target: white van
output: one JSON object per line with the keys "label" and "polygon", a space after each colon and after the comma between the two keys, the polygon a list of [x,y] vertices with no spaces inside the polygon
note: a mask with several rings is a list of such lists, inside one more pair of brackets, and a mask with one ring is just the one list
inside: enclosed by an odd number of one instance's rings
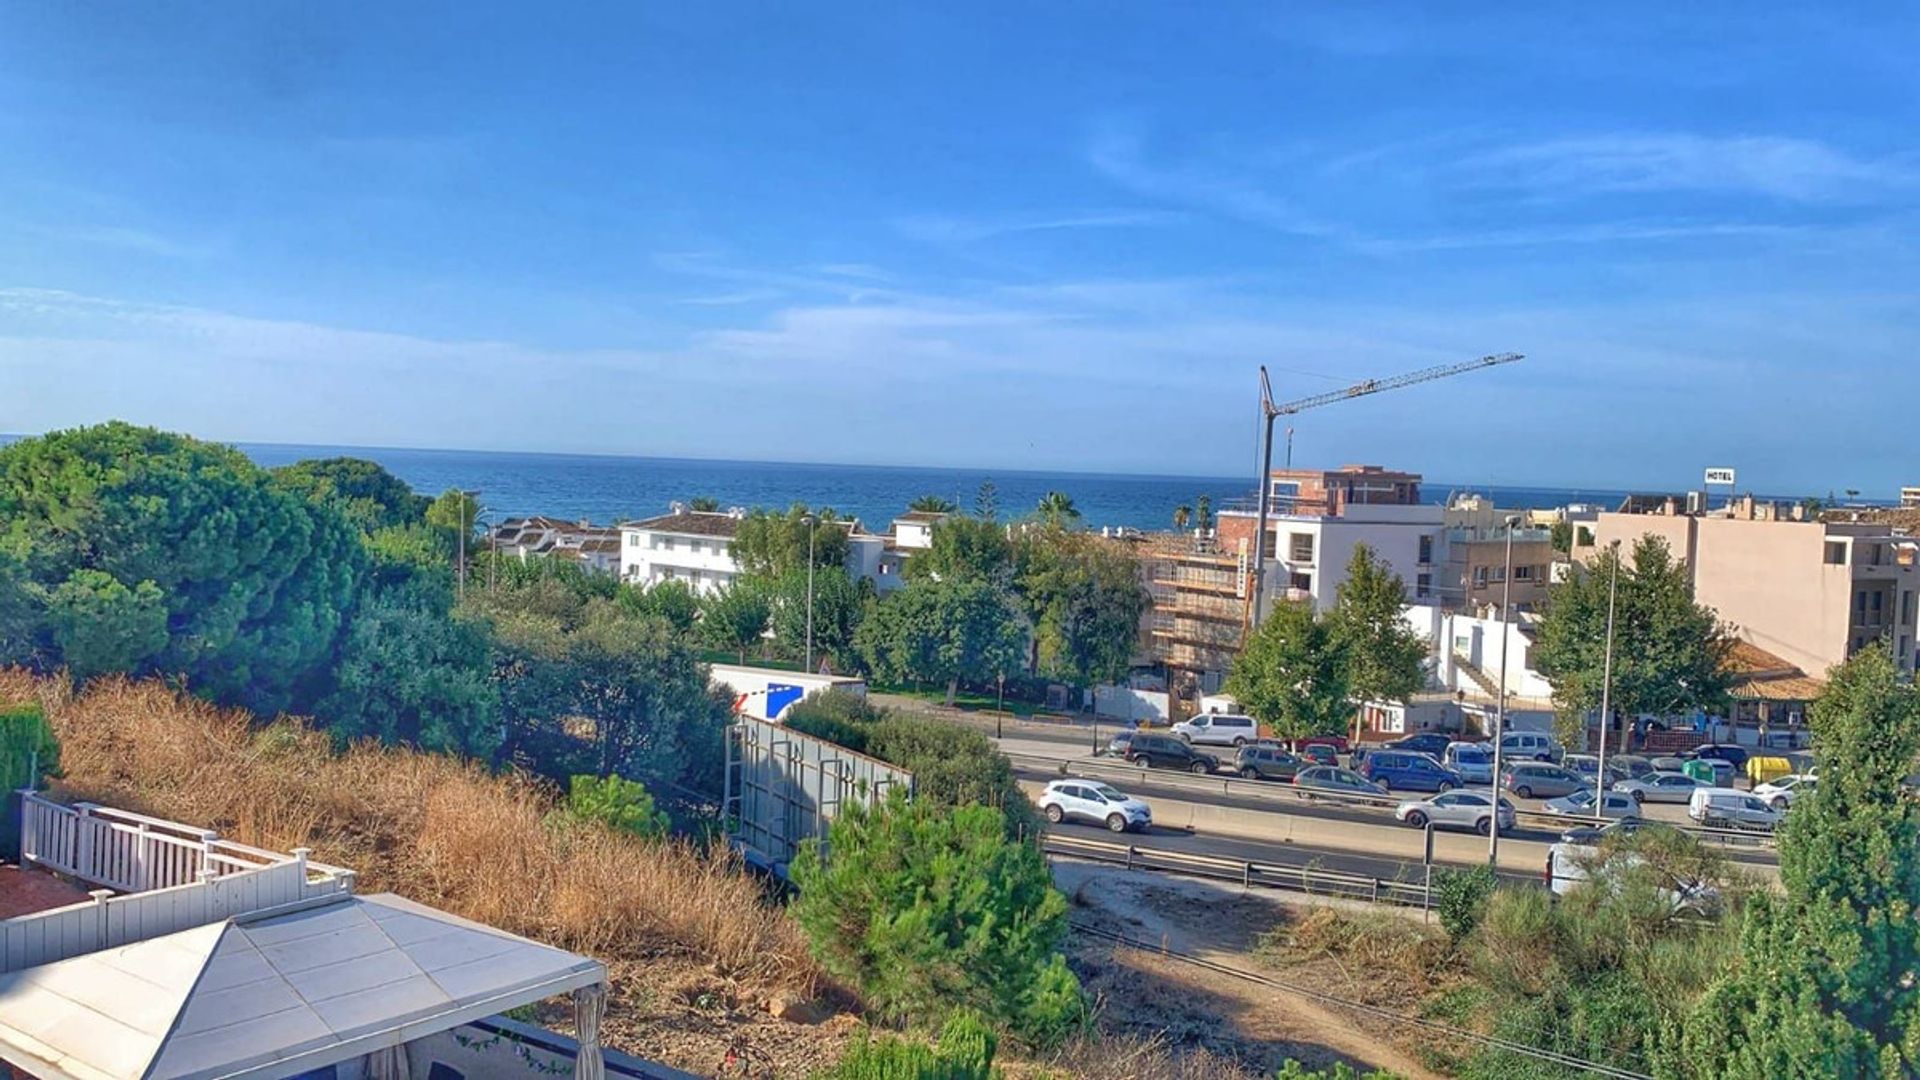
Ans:
{"label": "white van", "polygon": [[1172,726],[1171,733],[1193,745],[1242,746],[1256,741],[1259,737],[1257,723],[1249,716],[1234,714],[1201,714]]}
{"label": "white van", "polygon": [[1533,760],[1547,762],[1556,762],[1562,757],[1562,749],[1557,741],[1548,735],[1536,732],[1507,732],[1500,737],[1501,756],[1505,759]]}
{"label": "white van", "polygon": [[[1551,893],[1556,897],[1564,896],[1592,878],[1591,869],[1601,850],[1591,845],[1561,842],[1550,845],[1545,871],[1546,880]],[[1677,889],[1665,890],[1676,911],[1688,910],[1709,914],[1718,906],[1720,897],[1717,889],[1705,882],[1686,882]],[[1638,865],[1641,857],[1636,853],[1628,852],[1618,856],[1629,866]],[[1607,884],[1609,879],[1601,878],[1599,884]]]}
{"label": "white van", "polygon": [[1704,826],[1720,828],[1771,830],[1778,824],[1783,814],[1758,796],[1735,789],[1720,787],[1702,787],[1694,790],[1689,799],[1688,814],[1696,822]]}

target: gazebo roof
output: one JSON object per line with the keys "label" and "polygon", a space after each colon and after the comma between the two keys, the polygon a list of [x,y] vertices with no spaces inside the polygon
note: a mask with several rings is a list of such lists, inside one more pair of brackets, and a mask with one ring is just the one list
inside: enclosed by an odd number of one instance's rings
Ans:
{"label": "gazebo roof", "polygon": [[0,1058],[46,1080],[156,1080],[285,1076],[353,1058],[605,980],[600,963],[385,894],[342,899],[290,913],[211,924],[0,976]]}

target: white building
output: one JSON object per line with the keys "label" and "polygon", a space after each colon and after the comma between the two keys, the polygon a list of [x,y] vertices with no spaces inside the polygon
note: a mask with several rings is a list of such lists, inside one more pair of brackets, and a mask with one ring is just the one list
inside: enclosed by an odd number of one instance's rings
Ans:
{"label": "white building", "polygon": [[[742,573],[732,554],[733,539],[745,512],[738,509],[723,511],[694,511],[676,503],[669,514],[620,525],[619,568],[621,580],[648,587],[666,580],[684,581],[700,596],[729,586]],[[871,580],[876,590],[884,593],[902,585],[901,558],[888,545],[888,538],[865,532],[857,520],[829,526],[849,528],[846,568],[850,576]]]}
{"label": "white building", "polygon": [[491,551],[524,560],[532,556],[553,557],[573,561],[594,572],[615,573],[620,570],[621,537],[618,527],[596,526],[586,521],[573,522],[541,516],[507,519],[491,530],[486,543]]}
{"label": "white building", "polygon": [[948,516],[944,512],[910,511],[892,520],[895,545],[899,548],[913,550],[923,550],[932,547],[932,534],[934,527]]}

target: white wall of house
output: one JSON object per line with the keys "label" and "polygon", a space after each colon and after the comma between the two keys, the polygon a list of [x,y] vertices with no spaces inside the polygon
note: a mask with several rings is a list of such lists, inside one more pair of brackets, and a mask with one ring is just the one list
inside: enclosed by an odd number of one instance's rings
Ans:
{"label": "white wall of house", "polygon": [[692,587],[697,594],[706,595],[731,583],[739,572],[727,538],[629,528],[623,528],[620,561],[620,574],[623,581],[650,587],[664,580],[682,580]]}
{"label": "white wall of house", "polygon": [[925,549],[931,547],[933,522],[896,519],[893,523],[897,545],[902,548]]}
{"label": "white wall of house", "polygon": [[1461,659],[1477,668],[1497,686],[1500,678],[1502,638],[1508,641],[1506,688],[1510,696],[1547,700],[1552,695],[1552,684],[1532,667],[1530,652],[1533,644],[1518,622],[1510,624],[1426,605],[1415,605],[1406,610],[1404,620],[1429,643],[1434,679],[1443,689],[1477,695],[1487,691],[1460,666]]}
{"label": "white wall of house", "polygon": [[[1269,599],[1310,599],[1316,612],[1327,610],[1335,603],[1339,586],[1346,578],[1347,565],[1357,545],[1365,543],[1405,581],[1409,597],[1417,600],[1420,575],[1430,575],[1429,582],[1437,585],[1445,558],[1444,508],[1436,506],[1349,506],[1347,517],[1298,516],[1284,515],[1269,521],[1269,531],[1278,538],[1273,558],[1269,559],[1266,594]],[[1428,561],[1421,561],[1421,537],[1429,537]],[[1296,591],[1300,580],[1305,580],[1305,591]]]}

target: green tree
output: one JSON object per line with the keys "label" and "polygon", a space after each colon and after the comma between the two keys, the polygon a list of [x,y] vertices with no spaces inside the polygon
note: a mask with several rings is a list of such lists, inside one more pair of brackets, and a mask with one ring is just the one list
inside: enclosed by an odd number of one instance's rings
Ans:
{"label": "green tree", "polygon": [[1532,657],[1540,672],[1552,682],[1555,704],[1564,717],[1580,717],[1598,708],[1602,697],[1609,583],[1618,561],[1619,576],[1615,605],[1611,705],[1617,715],[1673,715],[1697,709],[1713,712],[1724,708],[1733,678],[1725,663],[1736,638],[1711,608],[1695,602],[1685,566],[1675,560],[1664,539],[1645,535],[1634,545],[1630,564],[1619,559],[1616,549],[1603,550],[1591,564],[1575,563],[1566,581],[1553,586]]}
{"label": "green tree", "polygon": [[769,590],[765,584],[754,579],[743,577],[701,598],[698,628],[702,640],[712,647],[737,652],[741,663],[745,663],[748,650],[760,644],[769,626],[772,611]]}
{"label": "green tree", "polygon": [[410,486],[374,461],[349,457],[300,461],[271,471],[275,481],[285,488],[336,510],[363,533],[416,524],[422,521],[431,500],[414,492]]}
{"label": "green tree", "polygon": [[1901,681],[1898,667],[1884,646],[1873,646],[1836,668],[1809,715],[1820,760],[1819,787],[1797,800],[1779,833],[1781,893],[1761,892],[1746,908],[1737,965],[1707,992],[1673,1038],[1663,1071],[1684,1077],[1910,1077],[1920,1073],[1920,904],[1920,802],[1904,787],[1920,748],[1920,692]]}
{"label": "green tree", "polygon": [[1270,726],[1277,736],[1286,740],[1342,733],[1354,708],[1348,677],[1350,665],[1340,641],[1326,620],[1316,618],[1308,604],[1281,601],[1275,605],[1235,660],[1224,687],[1252,717]]}
{"label": "green tree", "polygon": [[[424,514],[424,520],[429,524],[456,536],[463,533],[471,537],[475,529],[480,507],[476,498],[457,488],[449,488],[430,503]],[[468,545],[470,554],[474,544],[470,541]]]}
{"label": "green tree", "polygon": [[884,681],[946,683],[948,705],[953,704],[961,679],[986,681],[1023,669],[1027,634],[1019,613],[1003,591],[986,582],[969,578],[950,581],[917,581],[873,605],[855,634],[855,646],[871,671]]}
{"label": "green tree", "polygon": [[[0,707],[0,782],[9,793],[28,788],[38,788],[45,777],[59,774],[59,744],[39,704]],[[18,857],[17,850],[10,857]]]}
{"label": "green tree", "polygon": [[[814,565],[819,568],[842,568],[846,563],[849,551],[848,533],[851,523],[841,521],[831,508],[811,509],[802,503],[794,503],[784,514],[756,508],[738,523],[732,545],[732,555],[743,573],[767,579],[778,579],[797,569],[804,570],[808,563],[809,539],[811,534]],[[814,518],[814,526],[807,525],[809,515]]]}
{"label": "green tree", "polygon": [[492,684],[492,647],[483,623],[451,615],[445,585],[439,583],[382,588],[360,599],[339,645],[329,691],[314,709],[338,740],[376,738],[383,742],[489,760],[500,744],[496,687]]}
{"label": "green tree", "polygon": [[600,777],[585,774],[572,776],[569,781],[567,811],[570,816],[580,821],[597,821],[615,830],[646,838],[664,837],[670,828],[667,815],[656,808],[653,796],[642,783],[616,776]]}
{"label": "green tree", "polygon": [[1041,499],[1036,508],[1036,513],[1040,520],[1048,524],[1062,527],[1080,518],[1081,514],[1071,498],[1061,491],[1049,491]]}
{"label": "green tree", "polygon": [[[23,588],[44,599],[72,581],[69,598],[113,596],[113,609],[138,624],[138,632],[116,638],[125,646],[151,644],[148,600],[156,589],[166,612],[166,642],[140,657],[118,656],[132,673],[182,674],[193,691],[222,703],[243,705],[263,714],[310,706],[313,688],[323,686],[344,617],[351,608],[366,566],[359,538],[339,513],[284,488],[234,449],[122,423],[112,423],[26,439],[0,450],[0,552],[21,567]],[[48,635],[44,664],[68,661]],[[127,592],[104,589],[96,573],[114,578]]]}
{"label": "green tree", "polygon": [[720,511],[720,505],[717,499],[707,496],[697,496],[688,500],[687,506],[690,511],[711,513]]}
{"label": "green tree", "polygon": [[990,478],[982,481],[977,491],[974,512],[975,516],[983,520],[991,521],[996,518],[998,506],[997,487]]}
{"label": "green tree", "polygon": [[[812,635],[816,668],[822,655],[837,669],[845,672],[858,666],[855,636],[871,596],[871,583],[855,579],[838,565],[814,571],[812,586]],[[804,567],[789,571],[773,584],[771,620],[775,643],[783,654],[795,660],[804,657],[808,618],[808,575]]]}
{"label": "green tree", "polygon": [[1572,523],[1567,521],[1555,521],[1551,527],[1550,532],[1550,544],[1553,550],[1562,554],[1567,554],[1571,552],[1574,535]]}
{"label": "green tree", "polygon": [[30,584],[24,566],[15,558],[0,549],[0,665],[19,665],[37,667],[42,653],[53,647],[42,639],[47,631],[41,597],[35,587]]}
{"label": "green tree", "polygon": [[1139,565],[1133,554],[1111,540],[1081,532],[1048,527],[1023,531],[1016,549],[1016,591],[1032,624],[1040,672],[1081,686],[1124,679],[1139,642],[1140,622],[1150,599],[1140,580]]}
{"label": "green tree", "polygon": [[1173,512],[1173,524],[1175,529],[1181,531],[1186,530],[1193,515],[1193,508],[1183,504],[1176,507]]}
{"label": "green tree", "polygon": [[914,499],[909,506],[909,510],[914,512],[947,514],[957,511],[957,506],[953,501],[934,494],[924,494]]}
{"label": "green tree", "polygon": [[142,580],[131,588],[104,570],[78,569],[49,594],[47,614],[53,640],[75,678],[84,679],[108,672],[136,671],[166,648],[169,640],[166,598],[154,581]]}
{"label": "green tree", "polygon": [[822,738],[856,752],[868,753],[872,727],[890,715],[888,711],[872,703],[866,696],[841,690],[832,690],[810,695],[790,706],[784,715],[783,723],[788,729]]}
{"label": "green tree", "polygon": [[1201,493],[1196,500],[1195,526],[1203,530],[1210,530],[1213,526],[1213,516],[1210,496]]}
{"label": "green tree", "polygon": [[1328,1069],[1311,1069],[1295,1059],[1288,1059],[1276,1074],[1274,1080],[1399,1080],[1398,1076],[1385,1070],[1372,1070],[1362,1073],[1345,1062],[1337,1062]]}
{"label": "green tree", "polygon": [[1080,987],[1058,950],[1067,928],[1067,900],[1054,888],[1043,855],[1032,845],[1008,842],[1000,812],[984,806],[950,808],[908,801],[900,792],[874,810],[852,803],[831,825],[827,859],[818,845],[804,849],[791,870],[800,894],[791,909],[826,970],[851,984],[880,1017],[929,1026],[965,1008],[995,1019],[1027,1039],[1043,1043],[1060,1038],[1083,1015]]}
{"label": "green tree", "polygon": [[639,614],[661,619],[679,633],[689,633],[693,628],[700,612],[700,602],[689,583],[678,579],[667,579],[643,588],[635,584],[620,584],[618,596],[627,607]]}
{"label": "green tree", "polygon": [[[1423,664],[1428,652],[1425,644],[1403,617],[1407,605],[1404,581],[1365,544],[1356,544],[1347,568],[1347,577],[1336,588],[1336,602],[1327,619],[1346,662],[1346,683],[1356,702],[1405,702],[1420,690],[1425,681]],[[1359,739],[1359,714],[1354,711],[1354,741]]]}
{"label": "green tree", "polygon": [[913,553],[906,563],[905,576],[908,580],[974,578],[1005,587],[1011,584],[1014,563],[1013,546],[1003,525],[980,517],[951,516],[934,525],[931,531],[931,544],[927,549]]}

